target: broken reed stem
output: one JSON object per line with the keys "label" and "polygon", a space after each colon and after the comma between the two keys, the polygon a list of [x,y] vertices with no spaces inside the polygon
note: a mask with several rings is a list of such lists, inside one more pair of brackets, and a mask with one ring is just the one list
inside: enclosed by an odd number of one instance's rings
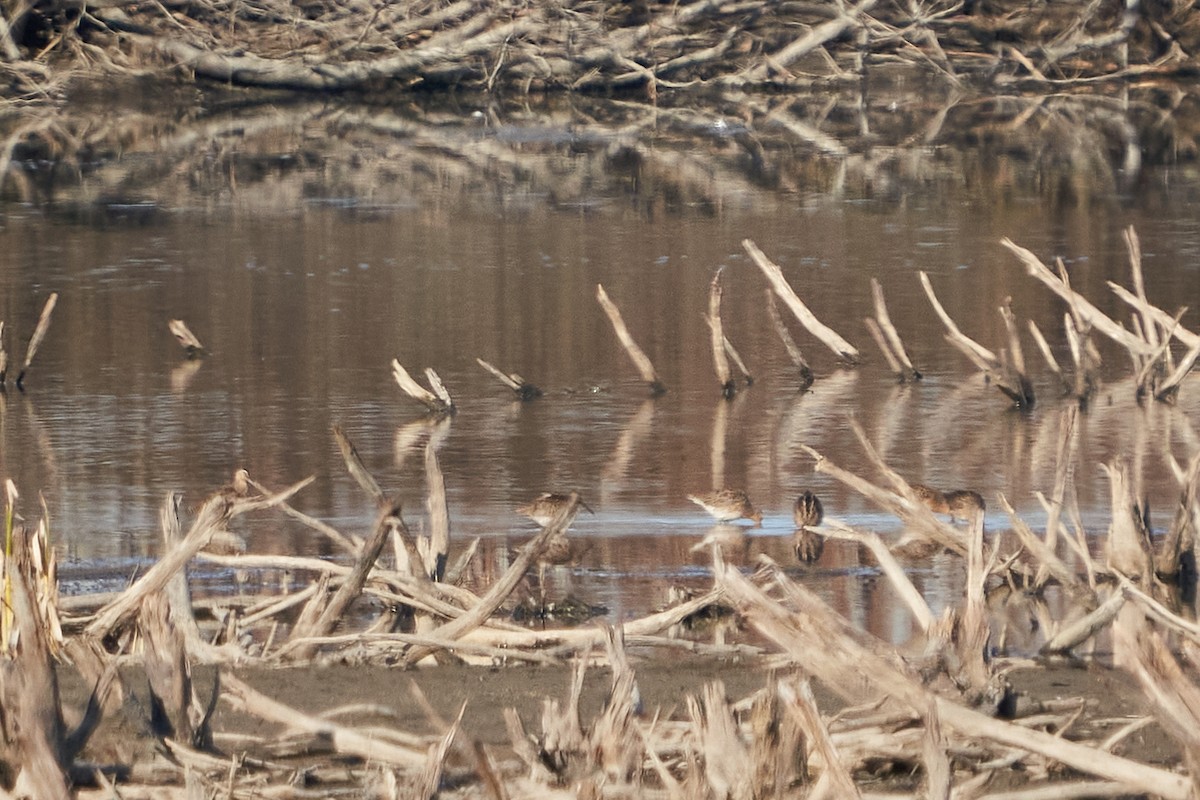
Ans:
{"label": "broken reed stem", "polygon": [[799,371],[801,381],[800,390],[806,390],[814,381],[813,372],[787,329],[779,312],[773,291],[769,287],[766,291],[768,312],[777,334],[780,338],[790,359]]}
{"label": "broken reed stem", "polygon": [[723,396],[730,399],[736,392],[736,386],[731,379],[731,373],[726,349],[721,316],[721,305],[723,290],[721,281],[722,269],[718,269],[714,275],[710,284],[708,312],[706,319],[710,332],[710,343],[714,367]]}
{"label": "broken reed stem", "polygon": [[618,308],[609,297],[601,283],[597,285],[597,299],[608,318],[618,339],[637,369],[643,381],[647,383],[653,395],[665,394],[666,388],[658,376],[649,358],[632,338]]}
{"label": "broken reed stem", "polygon": [[928,633],[936,621],[935,616],[922,595],[912,583],[907,574],[880,537],[873,532],[855,530],[839,520],[826,518],[822,527],[828,527],[831,531],[827,534],[833,538],[841,538],[856,542],[868,548],[897,593],[913,615],[922,631]]}
{"label": "broken reed stem", "polygon": [[340,426],[335,424],[332,430],[339,449],[349,473],[372,500],[377,507],[381,507],[388,502],[387,497],[380,486],[363,463],[354,445]]}
{"label": "broken reed stem", "polygon": [[446,494],[445,480],[437,458],[435,438],[431,436],[425,446],[425,468],[427,489],[426,506],[429,517],[430,535],[427,541],[422,539],[426,551],[422,553],[425,573],[435,582],[440,582],[444,578],[447,563],[450,539],[449,515]]}
{"label": "broken reed stem", "polygon": [[430,392],[414,380],[398,359],[394,359],[391,363],[394,378],[402,390],[411,398],[424,405],[429,412],[439,415],[452,415],[455,411],[455,407],[448,393],[432,368],[427,368],[426,374],[434,391]]}
{"label": "broken reed stem", "polygon": [[514,392],[519,400],[525,401],[534,399],[542,395],[542,391],[537,387],[527,382],[519,375],[515,373],[505,373],[483,359],[477,357],[476,362],[483,368]]}
{"label": "broken reed stem", "polygon": [[[531,566],[541,556],[547,542],[554,537],[562,536],[574,517],[579,500],[577,493],[572,493],[572,501],[564,505],[546,527],[524,546],[506,572],[490,588],[471,610],[427,633],[431,639],[454,640],[483,624],[509,595]],[[405,663],[411,665],[434,653],[438,648],[426,647],[414,647],[404,658]]]}
{"label": "broken reed stem", "polygon": [[875,278],[871,278],[872,295],[875,314],[875,319],[867,323],[878,343],[881,338],[884,343],[880,347],[890,364],[897,363],[893,368],[901,382],[921,380],[922,374],[913,366],[897,330],[890,318],[881,284]]}
{"label": "broken reed stem", "polygon": [[837,355],[840,360],[852,366],[861,364],[860,351],[830,328],[819,321],[816,317],[800,299],[787,282],[780,267],[769,260],[753,241],[744,238],[742,245],[751,258],[764,274],[776,294],[789,308],[804,327],[815,337]]}
{"label": "broken reed stem", "polygon": [[177,319],[171,319],[168,323],[169,329],[186,353],[187,358],[192,359],[204,355],[205,349],[199,340],[190,330],[183,320]]}
{"label": "broken reed stem", "polygon": [[964,334],[945,310],[935,293],[927,273],[920,271],[918,277],[927,296],[932,306],[948,332],[946,338],[982,371],[987,372],[993,371],[998,362],[997,355]]}
{"label": "broken reed stem", "polygon": [[17,389],[23,389],[24,378],[47,332],[53,311],[57,302],[58,292],[53,292],[47,299],[27,348],[23,366],[18,375],[16,382]]}

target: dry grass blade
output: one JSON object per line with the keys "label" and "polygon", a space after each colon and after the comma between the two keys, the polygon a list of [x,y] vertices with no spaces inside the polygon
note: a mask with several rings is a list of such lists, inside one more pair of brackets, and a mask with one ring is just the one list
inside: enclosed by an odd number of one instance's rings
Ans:
{"label": "dry grass blade", "polygon": [[746,239],[741,242],[743,247],[763,273],[778,297],[785,303],[804,327],[838,356],[841,361],[855,366],[861,362],[860,352],[855,347],[830,328],[819,321],[798,296],[787,282],[780,267],[769,260],[753,241]]}
{"label": "dry grass blade", "polygon": [[437,796],[441,783],[446,761],[456,737],[459,733],[463,716],[466,710],[467,705],[465,701],[460,707],[455,719],[446,732],[435,744],[430,746],[427,760],[423,766],[417,779],[414,796],[423,800],[431,800]]}
{"label": "dry grass blade", "polygon": [[715,681],[704,685],[702,703],[689,696],[688,703],[699,751],[703,758],[704,774],[707,784],[714,796],[731,800],[751,800],[752,763],[746,746],[739,734],[738,726],[726,697],[723,682]]}
{"label": "dry grass blade", "polygon": [[25,376],[48,330],[52,313],[58,300],[58,293],[54,292],[47,299],[27,348],[23,366],[17,377],[16,384],[19,389],[23,388]]}
{"label": "dry grass blade", "polygon": [[643,381],[649,385],[652,393],[656,395],[664,393],[666,389],[656,372],[649,358],[632,338],[618,308],[608,295],[601,284],[597,284],[597,299],[608,318],[618,339],[637,369]]}

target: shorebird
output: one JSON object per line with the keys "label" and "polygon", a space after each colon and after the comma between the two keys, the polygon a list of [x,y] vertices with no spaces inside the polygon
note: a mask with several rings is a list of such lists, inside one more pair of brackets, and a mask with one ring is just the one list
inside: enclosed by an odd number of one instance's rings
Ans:
{"label": "shorebird", "polygon": [[797,528],[815,527],[821,524],[823,517],[823,507],[818,497],[810,491],[804,491],[795,502],[793,512],[794,521]]}
{"label": "shorebird", "polygon": [[761,527],[762,521],[761,511],[755,509],[752,505],[744,491],[737,489],[723,489],[700,495],[687,495],[688,499],[700,506],[719,522],[729,522],[739,519],[747,519],[753,521],[756,527]]}
{"label": "shorebird", "polygon": [[518,513],[528,517],[542,527],[548,527],[562,512],[567,514],[565,524],[547,539],[537,559],[540,608],[545,611],[545,591],[544,574],[548,566],[563,566],[573,563],[582,552],[567,535],[568,528],[581,507],[591,513],[595,513],[579,496],[577,492],[567,494],[544,492],[529,503],[516,509]]}
{"label": "shorebird", "polygon": [[542,527],[546,527],[555,517],[558,513],[573,503],[577,504],[575,511],[570,518],[572,519],[580,506],[590,513],[595,513],[576,493],[568,494],[544,492],[529,503],[517,508],[517,513],[529,518]]}
{"label": "shorebird", "polygon": [[953,519],[968,520],[976,513],[983,513],[986,508],[985,502],[979,493],[969,490],[955,490],[948,492],[943,492],[921,484],[913,484],[912,488],[918,500],[935,513],[948,514]]}
{"label": "shorebird", "polygon": [[824,536],[809,528],[820,525],[823,519],[823,507],[818,497],[810,491],[805,491],[795,501],[793,512],[796,529],[793,534],[792,546],[797,559],[803,563],[812,563],[820,559],[824,546]]}

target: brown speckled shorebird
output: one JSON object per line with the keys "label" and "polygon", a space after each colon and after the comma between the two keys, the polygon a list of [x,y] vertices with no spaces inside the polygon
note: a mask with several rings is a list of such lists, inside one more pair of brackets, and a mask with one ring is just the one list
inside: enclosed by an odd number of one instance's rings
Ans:
{"label": "brown speckled shorebird", "polygon": [[576,494],[568,494],[544,492],[529,503],[517,508],[517,513],[529,518],[542,527],[546,527],[555,516],[573,502],[585,509],[590,513],[594,513],[590,507]]}
{"label": "brown speckled shorebird", "polygon": [[823,519],[823,507],[818,497],[810,491],[805,491],[796,499],[793,510],[793,517],[796,528],[793,534],[792,544],[796,557],[800,562],[808,564],[819,560],[823,552],[824,538],[820,533],[809,529],[820,525]]}
{"label": "brown speckled shorebird", "polygon": [[761,527],[762,521],[762,513],[754,508],[745,492],[739,489],[722,489],[713,492],[697,495],[687,495],[688,499],[701,507],[720,523],[729,522],[739,519],[746,519],[752,521],[756,527]]}
{"label": "brown speckled shorebird", "polygon": [[581,507],[592,513],[592,509],[580,498],[577,492],[567,494],[544,492],[531,502],[516,509],[518,513],[530,518],[544,529],[561,513],[569,510],[569,515],[561,530],[547,540],[537,561],[540,608],[545,610],[545,589],[544,576],[547,566],[562,566],[572,563],[580,553],[575,543],[567,535],[567,530]]}
{"label": "brown speckled shorebird", "polygon": [[952,520],[970,520],[974,514],[984,512],[986,508],[984,500],[979,493],[969,490],[955,490],[948,492],[943,492],[921,484],[913,484],[912,488],[918,499],[933,512],[949,515]]}

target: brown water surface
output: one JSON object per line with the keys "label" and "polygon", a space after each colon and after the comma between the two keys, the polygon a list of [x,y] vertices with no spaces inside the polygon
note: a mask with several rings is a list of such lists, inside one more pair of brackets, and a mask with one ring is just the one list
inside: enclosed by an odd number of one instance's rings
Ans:
{"label": "brown water surface", "polygon": [[[1106,311],[1128,319],[1104,281],[1129,282],[1122,228],[1133,224],[1142,240],[1149,298],[1169,310],[1200,302],[1200,175],[1169,146],[1153,150],[1133,110],[1115,144],[1047,100],[1035,130],[1014,127],[1032,101],[1009,99],[970,107],[908,93],[872,100],[857,123],[847,104],[803,98],[767,110],[719,104],[683,111],[592,100],[536,108],[502,105],[368,107],[299,105],[94,111],[88,125],[113,131],[95,150],[70,162],[19,147],[0,191],[0,308],[6,345],[18,360],[48,292],[61,293],[50,332],[21,391],[0,396],[0,474],[17,482],[25,518],[37,517],[37,492],[46,497],[69,589],[118,584],[160,551],[156,509],[173,489],[194,505],[241,467],[272,487],[316,475],[296,506],[351,533],[371,525],[370,504],[343,468],[330,428],[341,424],[383,486],[403,499],[410,526],[424,526],[423,410],[399,392],[388,365],[396,357],[414,373],[435,368],[460,406],[440,449],[456,546],[482,536],[480,571],[498,570],[534,528],[513,510],[542,491],[578,489],[597,513],[578,518],[574,534],[593,544],[570,574],[570,590],[621,618],[661,604],[671,584],[707,585],[707,558],[688,552],[712,523],[685,495],[717,486],[744,486],[768,518],[750,537],[745,564],[761,552],[792,566],[790,504],[804,488],[819,493],[829,514],[893,536],[899,523],[836,482],[813,473],[808,444],[847,469],[871,473],[846,419],[858,418],[886,460],[912,481],[980,491],[989,501],[988,529],[1008,526],[995,498],[1001,493],[1036,527],[1046,516],[1034,492],[1050,490],[1064,400],[1029,339],[1025,342],[1040,398],[1032,412],[1016,413],[945,340],[915,275],[926,270],[947,309],[968,334],[994,349],[1004,345],[999,306],[1009,296],[1019,318],[1035,320],[1064,358],[1063,304],[1029,278],[999,240],[1006,235],[1048,260],[1063,257],[1074,285]],[[1186,459],[1197,452],[1200,380],[1189,378],[1175,407],[1136,405],[1121,353],[1104,346],[1106,383],[1081,421],[1076,491],[1089,535],[1107,527],[1108,485],[1097,464],[1120,455],[1138,464],[1152,509],[1169,509],[1177,494],[1164,454]],[[818,381],[804,393],[765,312],[766,281],[742,250],[743,238],[755,240],[817,314],[863,350],[868,363],[851,371],[793,324]],[[908,617],[852,549],[831,544],[817,566],[795,569],[861,625],[895,640],[908,638]],[[728,402],[719,395],[704,319],[709,279],[723,266],[725,331],[749,365],[755,383]],[[898,386],[866,334],[872,276],[885,287],[891,314],[925,380]],[[327,541],[274,515],[251,519],[239,528],[254,552],[333,555]],[[593,295],[603,283],[670,390],[650,400]],[[936,608],[958,597],[962,564],[949,556],[915,567],[914,578]],[[480,356],[544,389],[543,398],[522,404],[475,363]],[[182,317],[212,352],[202,361],[186,362],[166,326]],[[211,567],[210,585],[232,587],[232,576]]]}

